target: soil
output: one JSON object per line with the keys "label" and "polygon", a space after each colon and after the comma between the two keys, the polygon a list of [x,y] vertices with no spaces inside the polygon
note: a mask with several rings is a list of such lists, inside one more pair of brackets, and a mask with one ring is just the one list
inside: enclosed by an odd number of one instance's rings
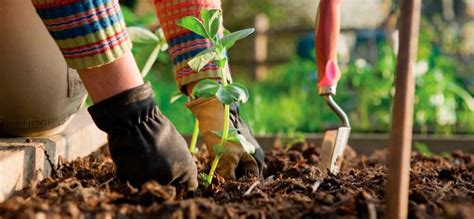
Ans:
{"label": "soil", "polygon": [[[384,217],[385,208],[384,197],[384,186],[386,182],[385,151],[377,151],[369,156],[357,155],[350,148],[346,151],[344,165],[341,171],[337,176],[332,175],[322,180],[320,171],[317,167],[319,147],[302,143],[297,143],[290,147],[276,148],[267,154],[263,181],[254,176],[247,176],[235,181],[225,181],[218,176],[210,187],[199,186],[198,190],[193,193],[181,191],[172,186],[160,185],[152,180],[138,189],[120,181],[115,178],[113,161],[108,156],[96,155],[60,164],[55,174],[20,191],[0,205],[0,218],[37,217],[107,218],[114,217],[122,218],[135,217],[182,218],[343,218],[369,218]],[[448,156],[423,156],[417,153],[413,153],[411,162],[409,218],[474,218],[474,155],[455,152]],[[206,151],[200,151],[196,157],[200,172],[205,170],[210,161]]]}

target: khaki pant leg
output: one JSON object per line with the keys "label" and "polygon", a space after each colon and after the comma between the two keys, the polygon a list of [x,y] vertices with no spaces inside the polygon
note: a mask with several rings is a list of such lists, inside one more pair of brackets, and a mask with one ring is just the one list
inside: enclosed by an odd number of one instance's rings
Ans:
{"label": "khaki pant leg", "polygon": [[61,131],[73,114],[78,111],[85,99],[86,93],[82,84],[76,72],[68,68],[59,50],[38,16],[29,0],[16,0],[14,1],[0,1],[0,131],[0,135],[31,136],[54,134]]}

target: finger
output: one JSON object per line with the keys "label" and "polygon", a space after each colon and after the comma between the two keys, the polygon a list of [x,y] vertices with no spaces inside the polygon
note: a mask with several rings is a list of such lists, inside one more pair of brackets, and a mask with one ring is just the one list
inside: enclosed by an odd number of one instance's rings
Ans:
{"label": "finger", "polygon": [[187,190],[191,191],[195,191],[197,189],[198,185],[197,177],[192,177],[194,178],[190,178],[187,182]]}
{"label": "finger", "polygon": [[235,171],[239,163],[239,155],[236,153],[228,153],[223,155],[216,169],[216,172],[225,179],[228,180],[235,180],[236,178]]}
{"label": "finger", "polygon": [[193,191],[197,189],[198,185],[197,174],[197,169],[195,166],[193,170],[192,169],[187,180],[187,185],[186,183],[187,188],[189,191]]}
{"label": "finger", "polygon": [[251,174],[255,175],[259,175],[259,170],[258,165],[256,161],[250,154],[246,153],[244,153],[236,170],[236,174],[237,178],[239,178],[246,175]]}
{"label": "finger", "polygon": [[255,160],[257,162],[258,168],[258,172],[260,176],[263,174],[264,164],[265,164],[264,161],[265,155],[263,150],[259,147],[258,147],[252,155],[252,156]]}

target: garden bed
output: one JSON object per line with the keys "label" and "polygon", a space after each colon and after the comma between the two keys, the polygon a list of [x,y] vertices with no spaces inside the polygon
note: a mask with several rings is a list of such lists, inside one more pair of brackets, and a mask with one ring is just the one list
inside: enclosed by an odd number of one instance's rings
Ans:
{"label": "garden bed", "polygon": [[[61,164],[53,176],[31,185],[0,204],[0,217],[13,218],[24,216],[73,216],[95,216],[99,217],[114,216],[153,216],[181,218],[252,217],[256,218],[349,217],[358,217],[367,218],[382,217],[385,211],[384,196],[384,187],[386,180],[385,151],[376,151],[371,156],[357,155],[350,148],[347,152],[343,168],[339,176],[330,176],[323,180],[320,176],[320,170],[316,167],[319,160],[317,146],[297,143],[290,147],[273,150],[267,154],[263,181],[251,176],[245,177],[237,181],[227,181],[217,178],[211,187],[205,188],[202,184],[195,193],[186,193],[169,186],[163,186],[153,182],[149,182],[139,189],[120,182],[114,176],[113,164],[110,157],[101,154]],[[411,171],[409,213],[409,218],[431,218],[435,217],[470,218],[474,215],[474,155],[455,152],[445,157],[437,156],[427,157],[416,153],[412,154],[412,167]],[[210,160],[205,150],[197,154],[199,172],[205,171]]]}

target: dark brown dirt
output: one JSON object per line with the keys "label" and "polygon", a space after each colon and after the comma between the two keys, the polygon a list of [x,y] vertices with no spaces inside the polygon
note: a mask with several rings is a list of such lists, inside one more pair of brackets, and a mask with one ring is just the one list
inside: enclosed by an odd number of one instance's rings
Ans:
{"label": "dark brown dirt", "polygon": [[[318,148],[300,143],[290,148],[276,149],[267,154],[264,180],[249,176],[236,181],[225,181],[220,178],[216,179],[211,187],[207,188],[201,185],[195,193],[185,193],[170,186],[164,186],[154,182],[149,182],[139,189],[118,181],[114,176],[113,164],[110,158],[102,155],[89,157],[60,165],[56,174],[41,181],[19,192],[9,199],[0,204],[0,218],[35,217],[62,217],[83,218],[95,217],[102,218],[117,217],[121,218],[134,217],[193,218],[368,218],[383,217],[385,212],[384,195],[384,185],[386,181],[385,152],[379,151],[368,157],[362,155],[357,157],[352,150],[347,151],[343,169],[339,175],[329,177],[323,180],[316,165],[318,161]],[[409,211],[409,218],[474,218],[474,155],[456,152],[446,157],[436,156],[428,157],[413,153],[412,160]],[[198,168],[202,171],[210,160],[204,150],[198,157]],[[253,184],[253,189],[248,191]]]}

